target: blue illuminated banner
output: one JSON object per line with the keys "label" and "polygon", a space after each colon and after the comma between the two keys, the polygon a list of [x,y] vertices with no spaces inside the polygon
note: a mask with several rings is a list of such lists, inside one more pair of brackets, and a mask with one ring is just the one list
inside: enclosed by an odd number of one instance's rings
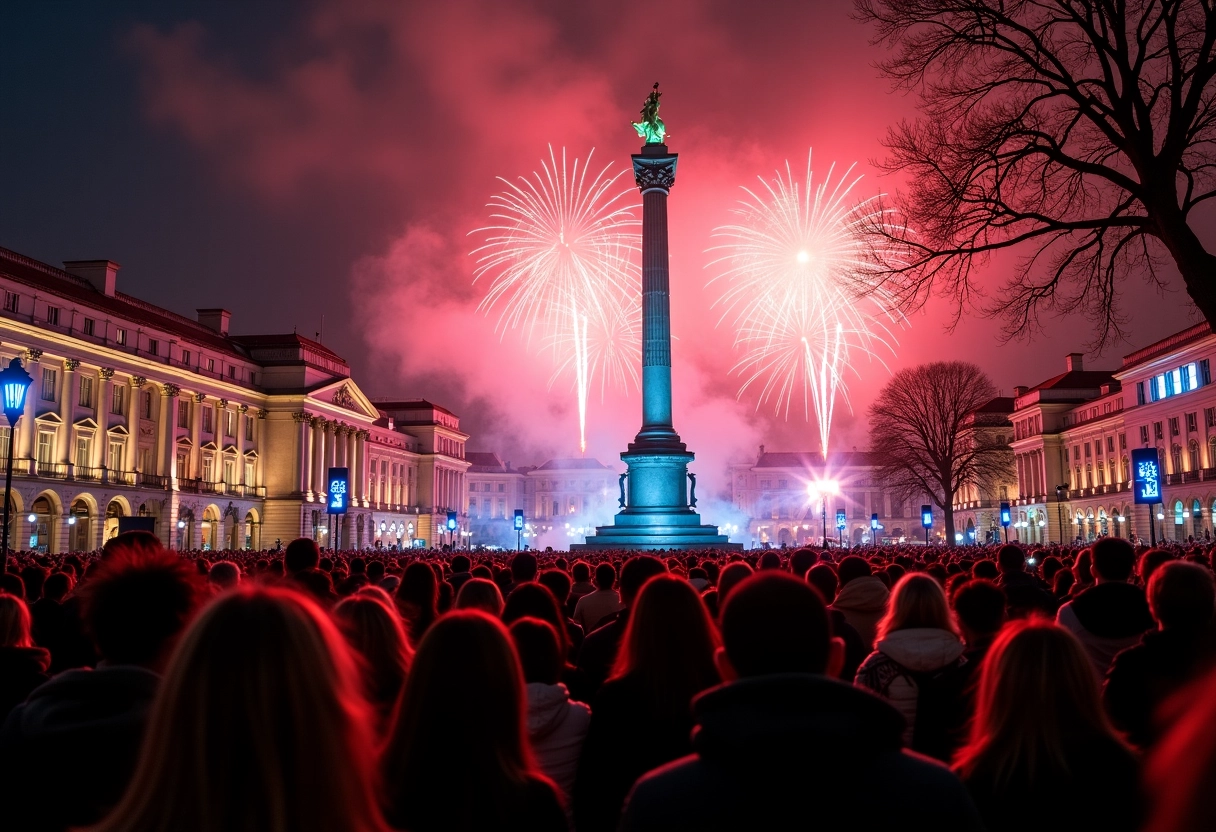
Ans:
{"label": "blue illuminated banner", "polygon": [[838,530],[842,530],[847,526],[846,512],[843,508],[836,511],[836,526]]}
{"label": "blue illuminated banner", "polygon": [[327,477],[328,487],[328,495],[327,514],[347,514],[349,499],[349,469],[345,467],[338,468],[329,468]]}
{"label": "blue illuminated banner", "polygon": [[516,509],[514,512],[514,530],[521,531],[524,527],[524,512],[520,509]]}
{"label": "blue illuminated banner", "polygon": [[1000,502],[1000,522],[1003,527],[1008,527],[1012,523],[1010,504],[1007,502]]}
{"label": "blue illuminated banner", "polygon": [[1162,475],[1158,453],[1155,448],[1141,448],[1132,451],[1131,458],[1133,477],[1134,503],[1139,504],[1154,504],[1162,501],[1161,483]]}
{"label": "blue illuminated banner", "polygon": [[921,510],[922,522],[922,526],[927,529],[932,527],[933,523],[933,515],[931,505],[922,505]]}

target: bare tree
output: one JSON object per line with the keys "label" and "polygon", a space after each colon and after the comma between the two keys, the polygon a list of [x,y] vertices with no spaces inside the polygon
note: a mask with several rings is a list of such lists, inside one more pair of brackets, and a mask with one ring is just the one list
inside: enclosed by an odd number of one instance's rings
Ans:
{"label": "bare tree", "polygon": [[892,492],[907,500],[926,494],[944,513],[947,544],[953,545],[955,532],[953,506],[956,494],[968,484],[985,485],[1010,475],[1013,458],[1009,445],[996,442],[993,434],[976,412],[998,395],[993,382],[975,364],[953,361],[923,364],[896,372],[869,409],[870,444],[878,459],[878,473]]}
{"label": "bare tree", "polygon": [[[896,194],[891,208],[903,215],[907,228],[873,227],[880,240],[878,283],[908,308],[918,308],[935,292],[957,300],[954,324],[968,307],[1004,318],[1007,337],[1038,327],[1042,313],[1082,312],[1096,324],[1095,347],[1122,335],[1116,290],[1132,274],[1164,286],[1157,269],[1164,252],[1178,268],[1192,301],[1209,322],[1216,323],[1216,256],[1207,250],[1192,226],[1194,209],[1216,193],[1216,0],[856,0],[857,17],[876,26],[876,43],[886,43],[894,53],[879,66],[899,89],[918,93],[922,117],[892,128],[885,142],[890,154],[881,167],[907,176],[908,190]],[[985,292],[982,269],[992,252],[1009,248],[1024,255],[1010,284]]]}

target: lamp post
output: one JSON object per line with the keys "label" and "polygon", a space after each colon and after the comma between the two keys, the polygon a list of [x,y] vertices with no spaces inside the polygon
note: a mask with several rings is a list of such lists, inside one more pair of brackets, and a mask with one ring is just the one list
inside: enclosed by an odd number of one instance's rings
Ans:
{"label": "lamp post", "polygon": [[826,524],[826,497],[830,494],[839,494],[839,484],[833,480],[819,480],[808,484],[807,488],[809,500],[812,504],[817,500],[821,501],[821,512],[823,536],[823,545],[827,549]]}
{"label": "lamp post", "polygon": [[877,513],[872,513],[870,520],[871,532],[871,546],[874,547],[878,546],[879,517]]}
{"label": "lamp post", "polygon": [[3,561],[4,571],[8,570],[9,560],[11,484],[17,421],[23,413],[25,397],[33,379],[24,369],[19,358],[12,358],[9,367],[0,372],[0,392],[3,398],[3,409],[10,428],[5,476],[5,501],[3,513]]}
{"label": "lamp post", "polygon": [[1068,490],[1068,485],[1059,485],[1055,488],[1057,499],[1057,509],[1061,541],[1059,542],[1063,543],[1064,526],[1063,515],[1063,496]]}

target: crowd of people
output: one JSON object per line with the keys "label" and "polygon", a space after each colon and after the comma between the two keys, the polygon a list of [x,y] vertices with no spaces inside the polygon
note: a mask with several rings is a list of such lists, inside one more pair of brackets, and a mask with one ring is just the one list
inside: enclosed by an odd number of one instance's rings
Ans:
{"label": "crowd of people", "polygon": [[278,830],[677,830],[823,828],[978,830],[1184,830],[1216,828],[1216,592],[1210,547],[1203,542],[1147,549],[1113,537],[1075,546],[889,547],[711,552],[595,553],[331,552],[303,538],[278,551],[169,553],[150,533],[132,532],[113,538],[101,553],[17,554],[0,575],[0,823],[5,829],[116,832]]}

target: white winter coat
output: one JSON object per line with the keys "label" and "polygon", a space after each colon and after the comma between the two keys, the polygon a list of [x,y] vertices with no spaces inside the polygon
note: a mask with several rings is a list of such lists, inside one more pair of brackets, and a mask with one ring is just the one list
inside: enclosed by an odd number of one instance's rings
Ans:
{"label": "white winter coat", "polygon": [[564,793],[568,805],[573,788],[582,746],[590,724],[591,710],[586,704],[570,700],[565,684],[528,683],[526,687],[527,699],[527,727],[534,754],[541,769]]}
{"label": "white winter coat", "polygon": [[876,644],[876,648],[858,669],[855,683],[882,696],[905,716],[904,744],[911,748],[915,725],[918,695],[917,684],[903,670],[919,673],[936,671],[957,661],[966,647],[956,634],[947,630],[932,628],[909,628],[890,633]]}

